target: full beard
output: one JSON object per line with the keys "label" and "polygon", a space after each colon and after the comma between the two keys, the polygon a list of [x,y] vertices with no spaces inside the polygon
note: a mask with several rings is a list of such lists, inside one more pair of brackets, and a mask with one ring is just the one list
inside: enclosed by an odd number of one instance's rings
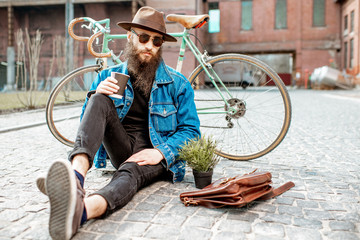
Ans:
{"label": "full beard", "polygon": [[137,90],[141,92],[145,97],[148,97],[152,88],[152,85],[155,77],[156,71],[159,65],[161,60],[162,49],[161,47],[158,51],[148,62],[141,60],[140,56],[140,52],[136,49],[131,40],[126,45],[124,52],[125,57],[128,62],[128,71],[131,78],[133,87]]}

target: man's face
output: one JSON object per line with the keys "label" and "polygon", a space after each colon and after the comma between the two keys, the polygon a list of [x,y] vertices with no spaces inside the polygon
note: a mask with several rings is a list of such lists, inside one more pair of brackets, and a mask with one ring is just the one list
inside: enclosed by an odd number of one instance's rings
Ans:
{"label": "man's face", "polygon": [[[128,65],[127,66],[128,70],[133,86],[141,92],[142,92],[144,96],[149,96],[152,86],[153,81],[155,77],[157,69],[161,61],[162,50],[161,46],[162,42],[162,35],[157,33],[137,28],[133,28],[134,32],[130,31],[128,33],[128,42],[124,50],[124,55],[127,60]],[[139,36],[142,34],[147,34],[150,36],[149,41],[143,43],[139,42]],[[160,37],[161,39],[156,39],[155,41],[158,47],[154,46],[153,41],[154,37]]]}
{"label": "man's face", "polygon": [[[158,47],[154,46],[153,41],[154,37],[158,37],[162,38],[162,35],[155,32],[153,32],[138,28],[133,28],[134,32],[130,31],[128,33],[128,40],[131,41],[136,51],[136,53],[141,61],[148,63],[155,57],[158,52],[160,48],[161,47]],[[150,36],[150,38],[148,42],[144,43],[140,43],[139,40],[139,36],[136,35],[140,35],[142,34],[146,34]]]}

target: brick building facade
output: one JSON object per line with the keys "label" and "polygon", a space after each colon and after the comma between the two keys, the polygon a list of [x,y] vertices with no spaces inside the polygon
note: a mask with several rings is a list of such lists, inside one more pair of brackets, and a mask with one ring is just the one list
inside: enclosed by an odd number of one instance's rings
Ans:
{"label": "brick building facade", "polygon": [[[297,75],[300,79],[304,76],[306,71],[310,72],[315,68],[329,64],[329,61],[333,61],[337,66],[341,66],[341,41],[339,32],[340,28],[340,5],[331,0],[324,0],[322,6],[316,6],[315,3],[322,1],[310,0],[293,1],[271,0],[243,1],[219,1],[219,7],[221,15],[220,20],[220,32],[213,34],[210,38],[210,45],[214,52],[218,53],[225,52],[239,52],[249,54],[254,54],[264,60],[279,72],[288,73],[294,77]],[[286,69],[277,70],[282,65],[287,65]],[[282,60],[276,61],[282,54]],[[322,15],[316,19],[316,14]]]}
{"label": "brick building facade", "polygon": [[[265,61],[284,77],[284,81],[288,84],[301,83],[306,73],[318,67],[331,64],[341,70],[346,69],[350,73],[359,74],[359,0],[212,0],[146,0],[137,2],[151,6],[162,11],[166,14],[172,13],[187,14],[200,14],[212,12],[217,13],[218,18],[212,18],[209,25],[195,31],[210,53],[215,54],[230,52],[243,53],[253,55]],[[43,0],[31,1],[11,0],[13,15],[13,30],[28,28],[31,35],[39,28],[43,35],[44,41],[41,53],[41,62],[39,71],[40,79],[46,77],[53,52],[53,38],[57,35],[65,36],[65,1]],[[89,16],[97,20],[105,18],[111,18],[111,33],[125,33],[115,24],[119,21],[132,19],[132,1],[116,0],[104,0],[100,1],[88,0],[74,0],[74,17]],[[8,7],[9,1],[0,0],[0,26],[4,31],[0,31],[0,62],[6,62],[6,51],[8,44]],[[87,52],[86,43],[78,43],[76,47],[76,54],[74,67],[90,63],[94,60]],[[170,66],[175,67],[178,53],[179,42],[164,45],[164,59]],[[182,72],[188,76],[197,64],[194,59],[188,51]],[[167,22],[168,32],[183,30],[179,24]],[[112,48],[118,53],[125,44],[120,41],[112,44]],[[348,15],[349,30],[352,26],[353,31],[346,33],[344,22]]]}
{"label": "brick building facade", "polygon": [[360,0],[347,0],[342,2],[341,13],[341,20],[342,24],[341,26],[342,44],[342,48],[341,55],[342,69],[345,69],[348,74],[355,75],[360,74],[360,21],[359,13],[360,13]]}
{"label": "brick building facade", "polygon": [[[50,60],[54,54],[53,41],[56,36],[65,36],[65,1],[37,0],[39,1],[24,1],[16,0],[11,2],[11,9],[13,13],[13,38],[15,38],[14,34],[18,28],[29,30],[30,35],[34,35],[37,29],[41,31],[43,40],[43,44],[41,50],[41,57],[39,67],[39,78],[41,81],[47,77],[51,65]],[[143,1],[124,1],[104,0],[100,2],[91,0],[74,0],[74,17],[88,16],[96,20],[111,18],[111,24],[110,26],[112,34],[121,34],[127,32],[115,24],[120,21],[127,21],[132,19],[134,2],[138,8],[145,3],[139,4]],[[164,12],[165,15],[172,13],[189,14],[194,15],[199,11],[196,0],[180,0],[175,3],[171,1],[153,0],[147,0],[146,4]],[[8,17],[8,1],[0,1],[0,27],[5,30],[0,32],[0,62],[6,63],[7,59],[7,48],[9,44]],[[86,42],[80,42],[74,41],[74,63],[73,68],[89,64],[93,64],[96,60],[87,52]],[[163,47],[163,55],[167,64],[175,68],[179,51],[180,41],[176,43],[166,43]],[[185,56],[186,60],[184,63],[183,70],[184,75],[188,76],[195,67],[195,59],[188,51]],[[116,40],[108,46],[117,54],[122,50],[127,40]],[[176,32],[184,30],[179,24],[175,23],[167,23],[167,30],[170,32]],[[5,69],[0,76],[0,88],[6,84],[6,68],[3,63],[2,69]],[[80,35],[89,36],[90,32],[86,29],[81,29],[80,26],[77,30]],[[53,71],[53,75],[59,74],[55,67]],[[16,50],[16,41],[13,41]],[[197,34],[197,30],[193,32]]]}

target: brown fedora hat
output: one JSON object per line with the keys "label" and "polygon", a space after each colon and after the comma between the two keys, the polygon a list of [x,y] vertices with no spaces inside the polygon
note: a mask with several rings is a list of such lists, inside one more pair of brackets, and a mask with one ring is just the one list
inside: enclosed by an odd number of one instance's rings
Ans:
{"label": "brown fedora hat", "polygon": [[176,38],[175,38],[170,35],[166,33],[165,21],[164,20],[163,13],[158,11],[153,8],[147,6],[139,9],[133,19],[132,22],[121,22],[117,23],[118,25],[119,26],[129,31],[130,31],[132,27],[135,27],[155,32],[162,34],[164,37],[164,41],[177,42]]}

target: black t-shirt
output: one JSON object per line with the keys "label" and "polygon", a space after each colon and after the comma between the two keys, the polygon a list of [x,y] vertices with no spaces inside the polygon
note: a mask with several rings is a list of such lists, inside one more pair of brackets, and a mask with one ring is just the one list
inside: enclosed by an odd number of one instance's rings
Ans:
{"label": "black t-shirt", "polygon": [[132,139],[134,144],[134,150],[133,148],[134,153],[142,149],[147,148],[153,148],[150,140],[148,127],[149,101],[149,96],[144,96],[142,92],[134,88],[134,97],[133,102],[127,114],[122,122],[123,126],[129,135]]}

